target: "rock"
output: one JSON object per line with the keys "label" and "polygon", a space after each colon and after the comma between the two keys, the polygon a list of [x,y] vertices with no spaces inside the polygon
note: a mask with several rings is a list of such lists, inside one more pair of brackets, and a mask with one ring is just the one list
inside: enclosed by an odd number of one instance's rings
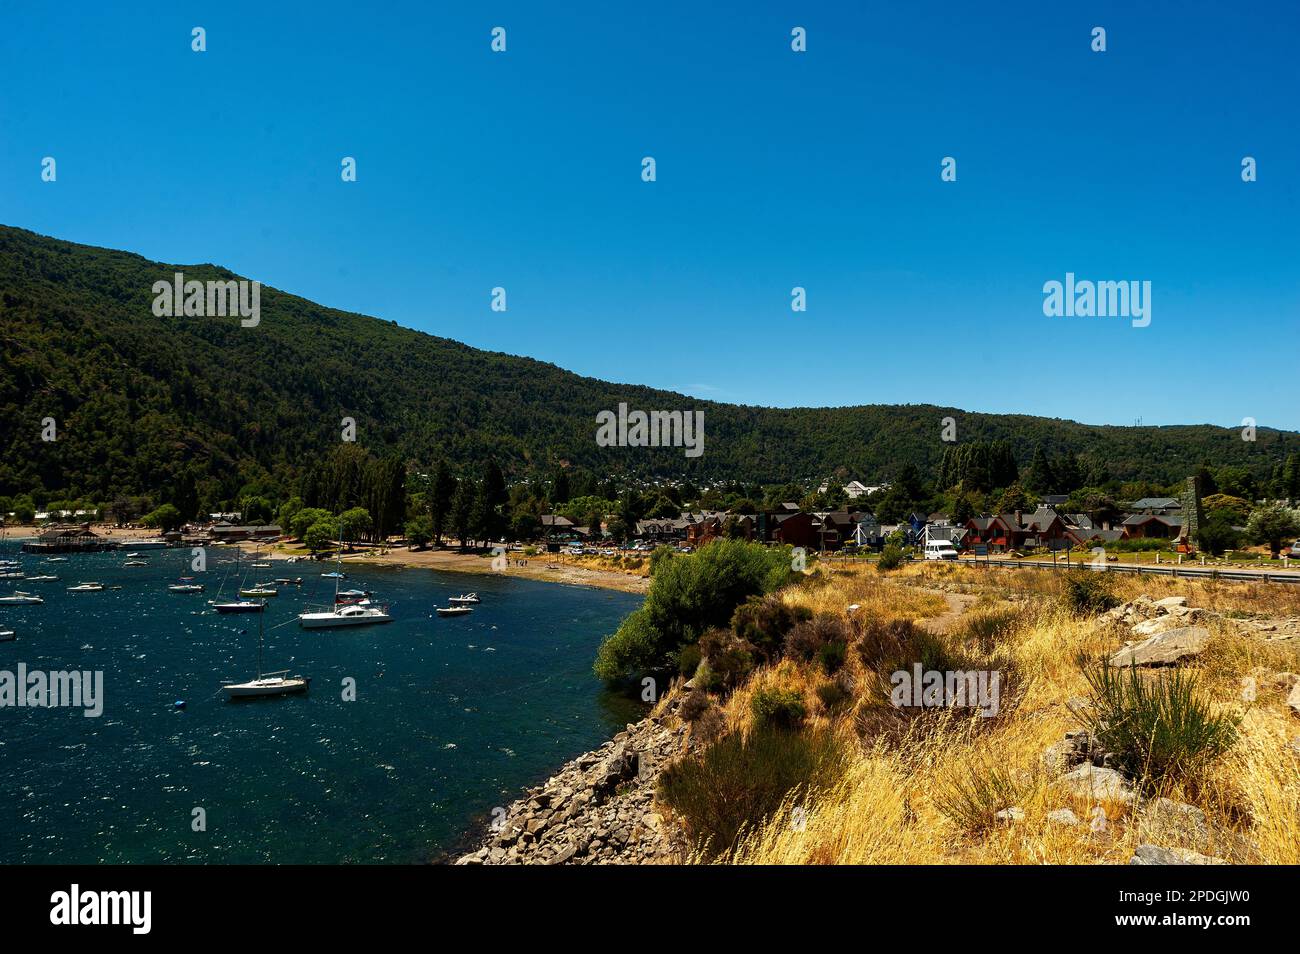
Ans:
{"label": "rock", "polygon": [[1074,812],[1068,808],[1061,808],[1053,811],[1047,814],[1046,820],[1050,823],[1073,827],[1080,824],[1080,820]]}
{"label": "rock", "polygon": [[1129,865],[1223,865],[1228,863],[1222,859],[1204,855],[1187,849],[1173,848],[1166,848],[1151,844],[1141,844],[1136,850],[1134,856],[1129,860]]}
{"label": "rock", "polygon": [[1077,796],[1095,801],[1111,801],[1129,803],[1135,800],[1136,796],[1123,776],[1113,769],[1096,767],[1090,763],[1086,762],[1062,777],[1056,783]]}
{"label": "rock", "polygon": [[1183,620],[1173,616],[1162,616],[1140,622],[1132,627],[1132,631],[1136,636],[1148,637],[1175,629],[1185,625]]}
{"label": "rock", "polygon": [[1171,596],[1155,601],[1156,606],[1169,610],[1176,607],[1187,607],[1188,603],[1186,596]]}
{"label": "rock", "polygon": [[1300,715],[1300,682],[1297,682],[1291,691],[1287,699],[1287,703],[1294,715]]}
{"label": "rock", "polygon": [[1209,629],[1201,626],[1178,627],[1161,633],[1133,646],[1126,647],[1115,654],[1110,661],[1110,666],[1125,667],[1134,664],[1141,666],[1171,665],[1187,657],[1195,656],[1202,652],[1210,637]]}
{"label": "rock", "polygon": [[1206,815],[1200,808],[1159,796],[1144,806],[1142,813],[1143,820],[1151,826],[1203,839],[1208,835],[1209,829]]}
{"label": "rock", "polygon": [[1025,816],[1023,809],[1013,806],[995,813],[995,819],[1001,823],[1010,824],[1018,823],[1023,821]]}

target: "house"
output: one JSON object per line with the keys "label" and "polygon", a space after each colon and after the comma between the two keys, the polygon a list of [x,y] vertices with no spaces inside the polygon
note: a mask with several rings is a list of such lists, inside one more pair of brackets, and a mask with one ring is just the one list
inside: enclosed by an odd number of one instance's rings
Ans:
{"label": "house", "polygon": [[56,553],[93,552],[113,548],[115,544],[105,541],[91,530],[86,524],[81,526],[59,526],[47,528],[36,539],[23,544],[22,548],[23,552],[52,554]]}
{"label": "house", "polygon": [[246,540],[273,540],[281,536],[283,531],[278,525],[234,525],[219,523],[210,528],[209,535],[212,540],[219,542],[236,542]]}
{"label": "house", "polygon": [[1124,539],[1140,539],[1147,538],[1176,539],[1182,534],[1182,517],[1150,513],[1132,515],[1126,518],[1121,525]]}
{"label": "house", "polygon": [[798,512],[795,513],[778,514],[774,519],[775,526],[772,532],[772,542],[808,549],[817,549],[820,544],[821,523],[813,514]]}
{"label": "house", "polygon": [[1066,523],[1053,507],[1044,504],[1038,506],[1034,513],[1026,515],[1015,514],[1022,535],[1018,546],[1022,548],[1046,547],[1053,550],[1067,548],[1073,543],[1067,532],[1068,528]]}
{"label": "house", "polygon": [[723,524],[721,517],[715,514],[704,515],[688,524],[685,529],[685,539],[687,544],[694,548],[698,548],[717,538],[721,537]]}
{"label": "house", "polygon": [[860,547],[880,548],[883,544],[883,534],[881,525],[873,514],[865,513],[854,514],[855,518],[852,542]]}
{"label": "house", "polygon": [[1133,502],[1129,509],[1132,514],[1174,515],[1180,513],[1182,508],[1180,500],[1174,498],[1143,498]]}
{"label": "house", "polygon": [[1081,527],[1073,527],[1067,528],[1067,534],[1074,544],[1080,546],[1102,545],[1115,542],[1123,537],[1123,531],[1118,529],[1102,529],[1089,526],[1085,528]]}
{"label": "house", "polygon": [[823,550],[838,550],[853,539],[855,524],[853,516],[846,511],[835,511],[821,514],[820,545]]}
{"label": "house", "polygon": [[963,546],[970,547],[984,545],[994,552],[1040,548],[1059,549],[1071,546],[1074,539],[1064,519],[1051,507],[1041,505],[1031,514],[1020,512],[972,518],[967,523]]}

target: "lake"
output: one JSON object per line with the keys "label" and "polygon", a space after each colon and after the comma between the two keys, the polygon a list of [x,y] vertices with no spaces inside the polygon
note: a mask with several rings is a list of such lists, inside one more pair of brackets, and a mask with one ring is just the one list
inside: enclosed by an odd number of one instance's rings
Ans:
{"label": "lake", "polygon": [[[208,573],[189,574],[189,549],[141,551],[146,567],[123,567],[124,553],[72,554],[57,564],[22,554],[26,574],[58,574],[58,582],[0,581],[0,596],[22,589],[45,597],[44,605],[0,608],[0,628],[17,631],[17,642],[0,643],[0,670],[101,670],[105,709],[97,719],[70,708],[0,708],[0,768],[7,783],[0,803],[0,863],[313,863],[417,863],[435,857],[483,819],[577,754],[599,745],[645,711],[641,703],[606,690],[589,669],[598,644],[643,599],[637,595],[514,578],[347,565],[343,588],[366,588],[390,603],[395,622],[379,626],[325,630],[300,630],[295,616],[306,603],[329,604],[335,583],[318,575],[332,565],[275,562],[271,570],[233,570],[234,553],[210,548]],[[301,575],[303,587],[282,587],[265,611],[265,670],[287,669],[313,678],[309,694],[229,703],[218,692],[223,680],[250,680],[257,665],[258,614],[217,615],[206,605],[222,585],[230,598],[244,574],[248,583]],[[483,599],[472,615],[439,619],[432,609],[471,589]],[[165,587],[182,575],[194,575],[208,587],[204,595],[171,594]],[[122,588],[70,594],[64,588],[87,580]],[[0,542],[0,558],[18,558],[18,543]],[[193,831],[196,807],[203,809],[207,831]],[[346,679],[355,680],[356,701],[343,699]]]}

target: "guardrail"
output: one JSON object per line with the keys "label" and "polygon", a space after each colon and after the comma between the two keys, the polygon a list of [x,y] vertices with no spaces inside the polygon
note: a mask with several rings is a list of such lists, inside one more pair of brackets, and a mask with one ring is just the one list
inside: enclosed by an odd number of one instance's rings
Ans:
{"label": "guardrail", "polygon": [[1233,581],[1252,581],[1300,585],[1300,572],[1239,569],[1222,569],[1190,565],[1149,565],[1108,563],[1103,566],[1081,561],[1051,563],[1033,560],[1010,560],[975,557],[961,560],[959,565],[982,565],[1021,568],[1072,569],[1087,569],[1099,572],[1109,572],[1163,575],[1178,578],[1206,578]]}

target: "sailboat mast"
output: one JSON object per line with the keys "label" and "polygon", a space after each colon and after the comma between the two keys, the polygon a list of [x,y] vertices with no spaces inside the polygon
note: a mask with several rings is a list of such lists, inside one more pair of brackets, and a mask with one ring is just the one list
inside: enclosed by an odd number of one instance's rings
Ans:
{"label": "sailboat mast", "polygon": [[258,650],[257,679],[260,680],[263,674],[263,664],[264,612],[266,601],[264,597],[261,600],[261,608],[258,613],[259,623],[259,641]]}

